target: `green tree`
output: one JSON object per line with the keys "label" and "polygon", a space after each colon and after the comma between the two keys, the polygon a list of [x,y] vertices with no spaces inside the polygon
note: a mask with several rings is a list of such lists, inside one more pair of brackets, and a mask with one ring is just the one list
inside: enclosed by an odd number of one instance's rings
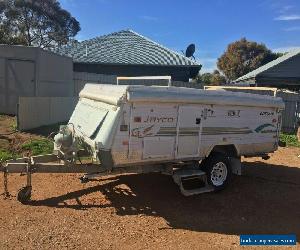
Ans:
{"label": "green tree", "polygon": [[61,45],[66,44],[80,31],[80,24],[70,13],[62,8],[57,0],[0,0],[0,43],[11,44],[20,44],[30,46],[36,46],[44,48],[49,48]]}
{"label": "green tree", "polygon": [[216,70],[212,73],[204,73],[200,75],[198,75],[197,79],[196,79],[198,83],[202,83],[204,85],[219,85],[226,84],[226,79],[223,75],[222,76],[218,70]]}
{"label": "green tree", "polygon": [[211,82],[212,74],[210,73],[204,73],[200,75],[200,82],[205,85],[209,85]]}
{"label": "green tree", "polygon": [[211,80],[210,85],[219,85],[226,84],[226,82],[227,82],[225,77],[221,74],[220,73],[218,70],[215,70],[212,75],[212,76]]}
{"label": "green tree", "polygon": [[228,45],[227,49],[222,56],[218,58],[217,65],[219,70],[223,72],[223,73],[230,82],[245,74],[256,69],[261,66],[281,56],[281,54],[272,53],[272,51],[267,48],[264,44],[258,44],[258,43],[246,40],[246,38],[243,38],[238,41],[232,43]]}

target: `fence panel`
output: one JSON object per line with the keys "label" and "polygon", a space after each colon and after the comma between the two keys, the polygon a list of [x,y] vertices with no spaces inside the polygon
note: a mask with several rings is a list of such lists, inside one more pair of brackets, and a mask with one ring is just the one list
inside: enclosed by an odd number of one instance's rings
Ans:
{"label": "fence panel", "polygon": [[117,76],[113,75],[108,75],[92,73],[84,72],[75,72],[73,73],[74,85],[74,92],[75,90],[74,96],[78,96],[80,92],[86,83],[90,83],[107,84],[116,84],[117,82]]}
{"label": "fence panel", "polygon": [[193,88],[199,89],[203,89],[203,85],[199,83],[191,82],[174,81],[173,81],[171,83],[172,86],[180,87]]}
{"label": "fence panel", "polygon": [[287,133],[294,133],[297,127],[297,118],[296,116],[297,108],[296,104],[298,104],[294,101],[285,101],[285,109],[282,115],[282,131],[283,131]]}
{"label": "fence panel", "polygon": [[47,125],[55,124],[60,122],[64,122],[68,121],[78,101],[78,97],[20,97],[19,100],[17,121],[18,125],[18,129],[22,131],[36,128]]}
{"label": "fence panel", "polygon": [[[144,85],[149,86],[153,85],[158,86],[168,86],[168,80],[162,79],[163,80],[153,79],[139,79],[137,80],[132,79],[128,80],[123,80],[119,81],[119,84],[122,85]],[[190,82],[176,81],[171,81],[171,86],[180,87],[193,88],[195,88],[199,89],[204,87],[201,85],[202,84]]]}
{"label": "fence panel", "polygon": [[[108,75],[92,73],[82,72],[74,72],[73,76],[74,80],[74,92],[75,90],[74,96],[78,96],[80,92],[86,83],[112,84],[117,84],[117,76],[115,75]],[[160,86],[167,86],[168,84],[168,80],[160,79],[130,79],[126,80],[120,80],[119,83],[121,85],[144,85],[149,86],[153,85]],[[171,86],[182,87],[193,88],[200,89],[204,86],[198,83],[190,82],[175,81],[171,81]]]}
{"label": "fence panel", "polygon": [[299,108],[300,104],[300,93],[297,93],[288,91],[284,91],[278,90],[276,96],[277,96],[282,98],[285,104],[285,109],[283,112],[282,127],[282,131],[288,133],[295,133],[297,130],[299,124],[300,118],[300,112]]}
{"label": "fence panel", "polygon": [[223,89],[228,91],[237,92],[241,92],[254,94],[265,95],[276,96],[277,90],[276,88],[255,87],[243,87],[225,86],[205,86],[204,89],[209,90],[219,90]]}

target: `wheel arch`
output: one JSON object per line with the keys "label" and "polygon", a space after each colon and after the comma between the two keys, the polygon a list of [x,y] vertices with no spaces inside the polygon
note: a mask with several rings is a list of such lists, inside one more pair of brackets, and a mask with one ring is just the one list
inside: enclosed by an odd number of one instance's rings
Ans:
{"label": "wheel arch", "polygon": [[223,144],[219,145],[215,145],[208,151],[206,156],[208,157],[209,156],[213,153],[221,153],[231,157],[239,157],[240,155],[240,153],[237,146],[234,144]]}

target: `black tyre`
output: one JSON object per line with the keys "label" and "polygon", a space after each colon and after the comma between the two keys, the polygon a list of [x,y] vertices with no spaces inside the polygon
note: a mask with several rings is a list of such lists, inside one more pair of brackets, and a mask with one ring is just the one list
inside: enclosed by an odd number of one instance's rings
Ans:
{"label": "black tyre", "polygon": [[202,166],[207,175],[207,180],[210,185],[214,187],[215,191],[219,191],[224,189],[230,182],[231,181],[232,173],[229,159],[226,155],[219,153],[213,153],[207,158]]}
{"label": "black tyre", "polygon": [[27,186],[25,187],[24,187],[19,190],[17,198],[19,202],[22,202],[20,203],[25,204],[29,202],[31,198],[31,194],[32,188],[31,186]]}

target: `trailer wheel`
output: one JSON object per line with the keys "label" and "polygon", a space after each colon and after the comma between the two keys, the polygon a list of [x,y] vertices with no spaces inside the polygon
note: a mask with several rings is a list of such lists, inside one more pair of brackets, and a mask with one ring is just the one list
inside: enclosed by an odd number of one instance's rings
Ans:
{"label": "trailer wheel", "polygon": [[229,183],[231,179],[232,175],[231,167],[230,164],[229,159],[226,155],[219,153],[213,153],[213,154],[209,156],[205,162],[205,164],[204,169],[207,175],[207,179],[208,183],[214,187],[215,191],[223,190]]}
{"label": "trailer wheel", "polygon": [[18,193],[17,197],[18,201],[22,203],[22,204],[26,204],[31,198],[31,194],[32,188],[31,186],[26,186],[22,188],[21,188]]}

